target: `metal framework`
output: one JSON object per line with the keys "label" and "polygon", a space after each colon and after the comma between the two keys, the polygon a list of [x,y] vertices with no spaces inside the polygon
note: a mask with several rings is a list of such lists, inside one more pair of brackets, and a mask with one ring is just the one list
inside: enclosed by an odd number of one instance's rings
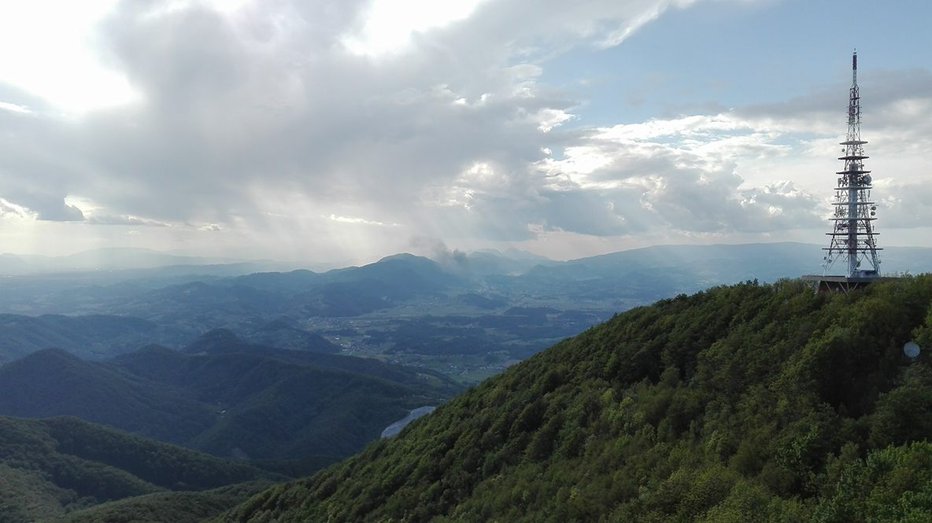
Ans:
{"label": "metal framework", "polygon": [[861,280],[880,277],[880,261],[875,237],[879,234],[874,231],[873,224],[876,212],[875,202],[871,201],[872,178],[869,170],[865,170],[864,160],[868,158],[862,146],[868,142],[860,138],[860,99],[857,81],[857,54],[855,50],[852,59],[852,83],[849,93],[848,118],[848,129],[845,141],[840,142],[844,156],[837,158],[844,161],[844,170],[835,173],[839,175],[835,189],[834,212],[830,220],[834,222],[833,232],[826,233],[830,238],[829,248],[824,248],[825,253],[823,267],[823,275],[839,260],[845,260],[847,264],[845,277]]}

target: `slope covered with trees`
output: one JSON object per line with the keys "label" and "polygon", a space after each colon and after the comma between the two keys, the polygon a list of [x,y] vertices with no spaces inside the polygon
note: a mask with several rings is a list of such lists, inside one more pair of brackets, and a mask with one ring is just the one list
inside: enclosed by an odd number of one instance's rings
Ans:
{"label": "slope covered with trees", "polygon": [[446,521],[570,521],[607,519],[613,521],[853,521],[876,520],[929,521],[932,517],[932,369],[926,352],[913,362],[902,353],[903,344],[912,339],[932,349],[932,275],[881,283],[850,295],[817,295],[797,280],[763,286],[753,283],[714,289],[631,310],[554,347],[463,394],[405,429],[397,439],[375,442],[362,453],[307,479],[267,490],[224,516],[223,521]]}
{"label": "slope covered with trees", "polygon": [[69,513],[61,519],[61,523],[193,523],[202,522],[227,510],[252,495],[269,487],[272,483],[266,480],[258,480],[250,482],[237,484],[204,491],[169,491],[147,494],[105,503]]}
{"label": "slope covered with trees", "polygon": [[431,371],[393,365],[370,359],[271,348],[243,342],[230,332],[212,331],[186,348],[187,354],[155,345],[105,362],[89,362],[57,349],[43,350],[0,367],[0,414],[28,418],[72,416],[221,456],[267,461],[266,465],[293,475],[305,474],[359,451],[389,424],[405,416],[412,408],[438,404],[462,389],[455,382]]}
{"label": "slope covered with trees", "polygon": [[197,491],[262,479],[284,479],[279,475],[269,473],[243,463],[235,463],[190,450],[141,438],[73,418],[52,418],[44,420],[28,420],[0,417],[0,521],[9,522],[49,521],[74,510],[93,506],[102,502],[171,491]]}

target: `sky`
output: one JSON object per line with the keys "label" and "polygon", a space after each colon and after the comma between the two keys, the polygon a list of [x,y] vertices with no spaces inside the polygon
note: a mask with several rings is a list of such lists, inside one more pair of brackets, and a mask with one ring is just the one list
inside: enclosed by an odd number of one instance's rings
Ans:
{"label": "sky", "polygon": [[841,141],[845,137],[851,54],[857,48],[867,167],[873,171],[879,245],[932,246],[932,184],[928,183],[932,143],[932,31],[932,3],[924,1],[694,0],[433,0],[0,1],[0,253],[62,255],[105,247],[137,247],[193,255],[338,264],[361,263],[399,252],[429,254],[444,250],[519,249],[562,260],[652,245],[797,241],[825,244]]}

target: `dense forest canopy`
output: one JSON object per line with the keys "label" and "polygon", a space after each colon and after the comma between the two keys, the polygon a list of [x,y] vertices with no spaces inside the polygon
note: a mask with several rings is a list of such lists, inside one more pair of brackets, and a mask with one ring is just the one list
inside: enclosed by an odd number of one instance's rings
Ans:
{"label": "dense forest canopy", "polygon": [[398,438],[371,444],[364,452],[313,477],[267,490],[223,517],[239,521],[483,520],[492,521],[671,521],[797,521],[932,520],[932,372],[927,351],[914,360],[904,355],[902,345],[911,340],[932,349],[932,275],[881,283],[851,294],[816,294],[799,281],[721,287],[631,310],[541,353],[470,390],[404,430]]}

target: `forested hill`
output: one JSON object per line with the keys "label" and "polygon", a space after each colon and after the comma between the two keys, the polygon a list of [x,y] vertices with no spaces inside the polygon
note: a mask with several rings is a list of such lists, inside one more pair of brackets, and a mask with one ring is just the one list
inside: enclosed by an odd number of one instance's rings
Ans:
{"label": "forested hill", "polygon": [[359,451],[388,425],[406,415],[412,408],[438,404],[462,389],[450,379],[429,370],[404,367],[364,358],[278,349],[243,342],[228,331],[210,331],[183,353],[154,345],[104,362],[86,361],[58,349],[43,350],[0,367],[0,415],[34,418],[72,416],[220,456],[277,463],[288,476],[307,474]]}
{"label": "forested hill", "polygon": [[932,350],[932,276],[925,275],[876,285],[851,295],[817,295],[797,281],[723,287],[634,309],[544,352],[467,392],[405,429],[397,439],[373,443],[364,452],[309,479],[272,488],[233,510],[223,520],[276,521],[450,520],[461,521],[795,521],[932,520],[932,369],[927,352],[910,362],[901,349],[911,339]]}
{"label": "forested hill", "polygon": [[[30,420],[0,417],[0,521],[7,523],[42,521],[57,521],[68,513],[112,500],[132,500],[147,494],[163,496],[165,503],[161,508],[168,508],[184,500],[184,496],[175,498],[175,491],[185,491],[187,498],[195,498],[202,507],[186,507],[186,511],[211,516],[225,509],[212,502],[228,499],[219,492],[194,492],[237,484],[226,491],[247,491],[258,481],[282,480],[282,476],[263,471],[245,463],[228,461],[190,450],[141,438],[102,426],[67,417]],[[138,516],[125,519],[96,519],[95,521],[139,521]],[[161,518],[157,521],[181,521],[174,518]]]}

